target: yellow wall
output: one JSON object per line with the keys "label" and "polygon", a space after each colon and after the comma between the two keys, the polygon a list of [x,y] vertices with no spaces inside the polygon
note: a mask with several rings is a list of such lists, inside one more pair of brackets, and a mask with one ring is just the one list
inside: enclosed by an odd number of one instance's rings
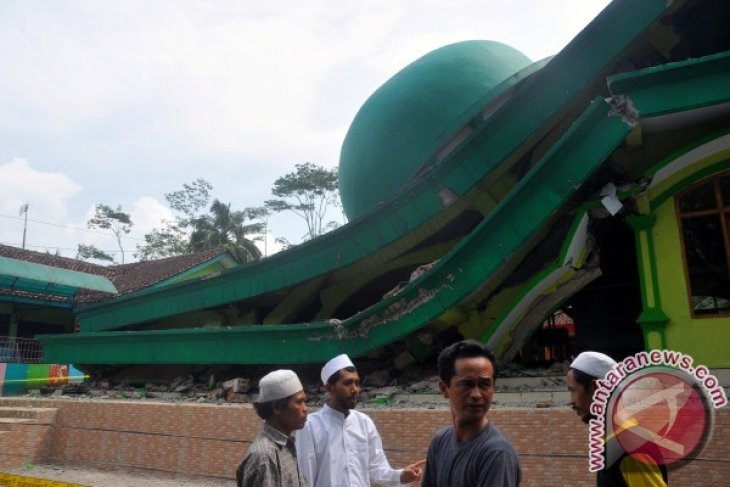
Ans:
{"label": "yellow wall", "polygon": [[696,363],[714,367],[730,367],[730,315],[715,317],[692,318],[685,275],[680,236],[673,198],[668,198],[655,211],[657,218],[652,230],[660,297],[662,309],[670,320],[666,327],[665,336],[667,348],[684,352],[692,356]]}

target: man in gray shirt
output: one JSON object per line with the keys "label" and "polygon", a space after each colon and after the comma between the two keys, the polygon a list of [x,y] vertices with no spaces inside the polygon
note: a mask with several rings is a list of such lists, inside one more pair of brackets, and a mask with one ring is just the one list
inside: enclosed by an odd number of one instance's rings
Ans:
{"label": "man in gray shirt", "polygon": [[292,370],[277,370],[266,375],[259,382],[260,395],[254,406],[258,415],[265,420],[262,432],[257,435],[236,473],[238,487],[306,487],[298,466],[294,441],[293,432],[303,427],[307,418],[306,396],[297,375]]}
{"label": "man in gray shirt", "polygon": [[453,344],[442,351],[438,359],[439,379],[438,384],[443,396],[448,399],[452,413],[453,425],[440,430],[433,438],[428,450],[425,472],[423,476],[422,486],[429,487],[517,487],[521,481],[521,470],[518,457],[511,443],[504,435],[486,416],[493,398],[496,369],[496,359],[492,352],[481,343],[473,340],[467,340]]}

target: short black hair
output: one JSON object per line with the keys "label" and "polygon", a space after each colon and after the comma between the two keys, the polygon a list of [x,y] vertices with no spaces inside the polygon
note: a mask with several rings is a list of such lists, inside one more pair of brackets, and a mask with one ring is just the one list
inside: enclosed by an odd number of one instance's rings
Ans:
{"label": "short black hair", "polygon": [[255,402],[254,405],[256,412],[260,418],[266,421],[277,411],[285,409],[288,405],[289,401],[293,395],[280,399],[261,403]]}
{"label": "short black hair", "polygon": [[348,372],[356,372],[356,368],[353,366],[349,366],[339,370],[333,374],[328,378],[327,383],[331,385],[335,385],[339,379],[341,370],[344,370]]}
{"label": "short black hair", "polygon": [[438,373],[441,380],[448,385],[455,374],[455,361],[460,358],[485,357],[491,362],[493,369],[493,384],[496,383],[497,369],[496,357],[493,352],[482,343],[475,340],[464,340],[455,343],[442,350],[438,358]]}
{"label": "short black hair", "polygon": [[589,390],[591,386],[593,381],[597,380],[597,378],[587,373],[577,369],[571,368],[573,372],[573,378],[575,382],[579,384],[587,391]]}

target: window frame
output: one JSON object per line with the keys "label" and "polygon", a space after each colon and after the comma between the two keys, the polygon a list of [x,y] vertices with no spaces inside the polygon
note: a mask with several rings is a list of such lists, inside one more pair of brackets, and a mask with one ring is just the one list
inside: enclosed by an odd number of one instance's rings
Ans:
{"label": "window frame", "polygon": [[[726,258],[726,264],[730,277],[730,223],[730,205],[726,206],[723,202],[720,180],[730,176],[730,170],[725,170],[696,182],[678,192],[673,197],[683,265],[689,310],[692,319],[710,319],[726,317],[730,317],[730,309],[716,313],[696,313],[693,301],[693,294],[689,271],[684,235],[683,219],[689,219],[715,215],[719,216]],[[711,184],[715,198],[715,209],[686,212],[682,212],[680,205],[680,197],[708,183]]]}

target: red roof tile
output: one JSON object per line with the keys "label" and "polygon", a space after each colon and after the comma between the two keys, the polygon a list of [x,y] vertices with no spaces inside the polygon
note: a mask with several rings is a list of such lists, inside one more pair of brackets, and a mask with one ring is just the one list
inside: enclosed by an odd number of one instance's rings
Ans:
{"label": "red roof tile", "polygon": [[[224,249],[218,248],[186,255],[120,265],[102,266],[75,259],[67,258],[39,252],[27,250],[0,244],[0,256],[49,266],[103,276],[111,280],[119,292],[114,295],[93,291],[82,290],[73,300],[78,301],[101,301],[146,288],[171,278],[183,272],[226,253]],[[20,295],[17,291],[2,289],[0,293]],[[37,297],[43,299],[49,299],[49,295],[37,293]],[[22,297],[29,297],[29,293],[23,292]],[[53,301],[58,301],[55,296]]]}

